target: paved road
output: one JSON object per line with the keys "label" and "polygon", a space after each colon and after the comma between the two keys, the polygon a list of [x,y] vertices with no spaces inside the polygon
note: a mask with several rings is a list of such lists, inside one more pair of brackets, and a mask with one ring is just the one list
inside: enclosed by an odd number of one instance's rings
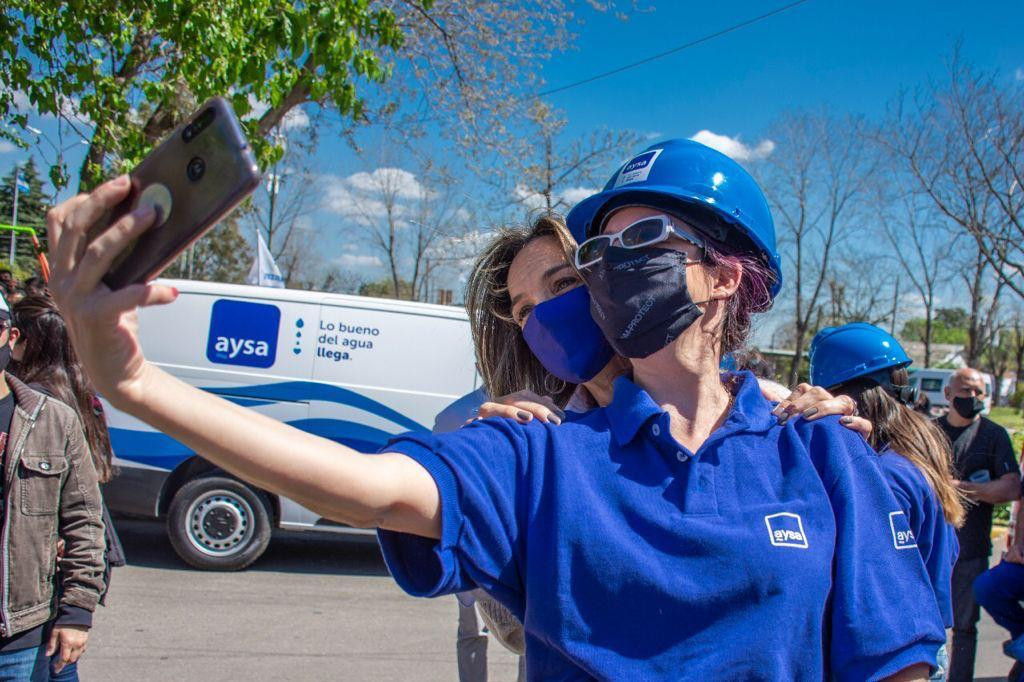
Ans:
{"label": "paved road", "polygon": [[[99,610],[90,647],[81,666],[82,680],[263,680],[456,680],[454,641],[456,609],[453,599],[421,600],[406,597],[389,578],[374,542],[292,534],[274,538],[267,555],[244,573],[209,573],[191,570],[179,561],[165,538],[162,524],[120,520],[117,524],[131,565],[115,571],[108,606]],[[1009,664],[1001,653],[1001,642],[1007,636],[985,616],[982,626],[977,675],[979,680],[1004,680]],[[498,682],[515,680],[515,657],[493,642],[490,660],[491,679]]]}
{"label": "paved road", "polygon": [[[453,598],[428,600],[408,598],[390,579],[374,542],[297,534],[275,537],[266,555],[245,573],[209,573],[189,569],[175,556],[158,523],[118,520],[117,525],[131,565],[115,570],[107,607],[97,611],[91,645],[80,667],[82,680],[145,680],[155,682],[177,680],[456,680],[454,649],[457,608]],[[515,680],[516,659],[496,643],[491,644],[491,671],[493,680]]]}

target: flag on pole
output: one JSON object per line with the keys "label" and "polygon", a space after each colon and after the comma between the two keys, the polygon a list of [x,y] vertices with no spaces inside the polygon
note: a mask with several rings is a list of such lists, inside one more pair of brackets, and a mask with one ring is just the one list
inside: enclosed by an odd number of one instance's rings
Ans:
{"label": "flag on pole", "polygon": [[269,287],[284,288],[284,281],[279,269],[261,234],[257,228],[257,248],[255,260],[246,278],[246,282],[252,285]]}
{"label": "flag on pole", "polygon": [[16,185],[20,192],[25,193],[29,193],[30,187],[28,183],[19,175],[16,178]]}

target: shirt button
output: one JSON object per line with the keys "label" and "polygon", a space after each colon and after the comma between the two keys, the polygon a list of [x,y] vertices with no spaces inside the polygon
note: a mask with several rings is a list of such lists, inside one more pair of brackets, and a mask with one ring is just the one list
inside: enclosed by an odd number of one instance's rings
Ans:
{"label": "shirt button", "polygon": [[44,471],[48,471],[50,469],[50,465],[49,463],[44,461],[40,463],[40,469]]}
{"label": "shirt button", "polygon": [[682,451],[677,451],[676,456],[679,462],[686,462],[690,456],[686,453]]}
{"label": "shirt button", "polygon": [[654,424],[651,430],[653,435],[656,437],[660,435],[660,427],[658,424]]}

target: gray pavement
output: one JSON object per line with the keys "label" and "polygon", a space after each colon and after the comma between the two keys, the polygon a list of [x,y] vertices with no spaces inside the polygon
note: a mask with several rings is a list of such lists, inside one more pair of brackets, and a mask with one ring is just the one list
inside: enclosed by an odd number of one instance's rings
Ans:
{"label": "gray pavement", "polygon": [[[275,538],[264,558],[243,573],[209,573],[192,570],[177,559],[164,535],[162,524],[118,519],[117,525],[131,565],[115,570],[107,607],[98,610],[89,649],[80,666],[82,680],[285,680],[457,680],[454,649],[457,609],[453,598],[426,600],[406,597],[389,578],[374,542],[289,533]],[[979,680],[1004,680],[1010,664],[1000,651],[1006,633],[983,616],[976,673]],[[489,646],[490,678],[498,682],[515,680],[516,659],[494,641]]]}
{"label": "gray pavement", "polygon": [[[374,542],[296,533],[274,538],[267,553],[249,570],[239,573],[214,573],[191,570],[177,558],[165,537],[162,523],[116,520],[131,565],[114,570],[107,606],[98,609],[88,650],[79,667],[84,682],[99,680],[196,680],[456,680],[455,643],[457,608],[454,597],[431,600],[408,598],[390,579]],[[493,641],[490,646],[491,680],[515,680],[516,658]]]}

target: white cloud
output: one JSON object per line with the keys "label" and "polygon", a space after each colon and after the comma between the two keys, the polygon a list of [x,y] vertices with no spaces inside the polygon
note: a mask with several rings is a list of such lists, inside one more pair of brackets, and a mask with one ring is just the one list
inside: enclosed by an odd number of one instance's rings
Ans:
{"label": "white cloud", "polygon": [[[567,210],[580,201],[598,192],[596,188],[574,187],[552,195],[552,205],[557,210]],[[513,191],[513,198],[530,210],[537,210],[547,208],[546,198],[541,194],[533,191],[522,185],[517,185]]]}
{"label": "white cloud", "polygon": [[5,140],[0,140],[0,154],[4,154],[12,152],[18,148],[15,145]]}
{"label": "white cloud", "polygon": [[382,260],[377,256],[365,254],[356,254],[346,253],[334,259],[334,262],[340,266],[349,268],[354,267],[379,267],[383,266]]}
{"label": "white cloud", "polygon": [[691,139],[706,145],[723,153],[738,161],[747,161],[764,159],[774,151],[776,145],[773,141],[766,139],[762,140],[755,146],[749,146],[745,144],[738,137],[731,137],[714,133],[705,129],[694,134]]}
{"label": "white cloud", "polygon": [[564,190],[559,197],[569,208],[599,191],[597,188],[577,187]]}
{"label": "white cloud", "polygon": [[27,95],[23,92],[19,90],[13,92],[13,100],[15,108],[21,111],[31,110],[32,106]]}
{"label": "white cloud", "polygon": [[653,131],[645,134],[644,139],[649,141],[656,139],[661,138],[665,135],[659,131]]}
{"label": "white cloud", "polygon": [[1015,80],[1020,81],[1024,81],[1024,68],[1018,67],[1015,71]]}
{"label": "white cloud", "polygon": [[309,127],[310,121],[308,114],[303,109],[296,107],[287,112],[281,121],[281,128],[286,131],[291,130],[301,130]]}
{"label": "white cloud", "polygon": [[399,168],[383,167],[370,172],[358,172],[347,177],[345,183],[353,189],[360,192],[382,195],[393,196],[398,199],[417,199],[422,197],[426,191],[414,174]]}
{"label": "white cloud", "polygon": [[415,213],[409,202],[423,198],[432,199],[436,197],[436,193],[429,191],[422,185],[414,174],[399,168],[383,167],[369,172],[358,172],[343,178],[329,175],[322,178],[324,193],[323,207],[327,210],[364,225],[387,215],[390,203],[391,214],[403,221]]}

